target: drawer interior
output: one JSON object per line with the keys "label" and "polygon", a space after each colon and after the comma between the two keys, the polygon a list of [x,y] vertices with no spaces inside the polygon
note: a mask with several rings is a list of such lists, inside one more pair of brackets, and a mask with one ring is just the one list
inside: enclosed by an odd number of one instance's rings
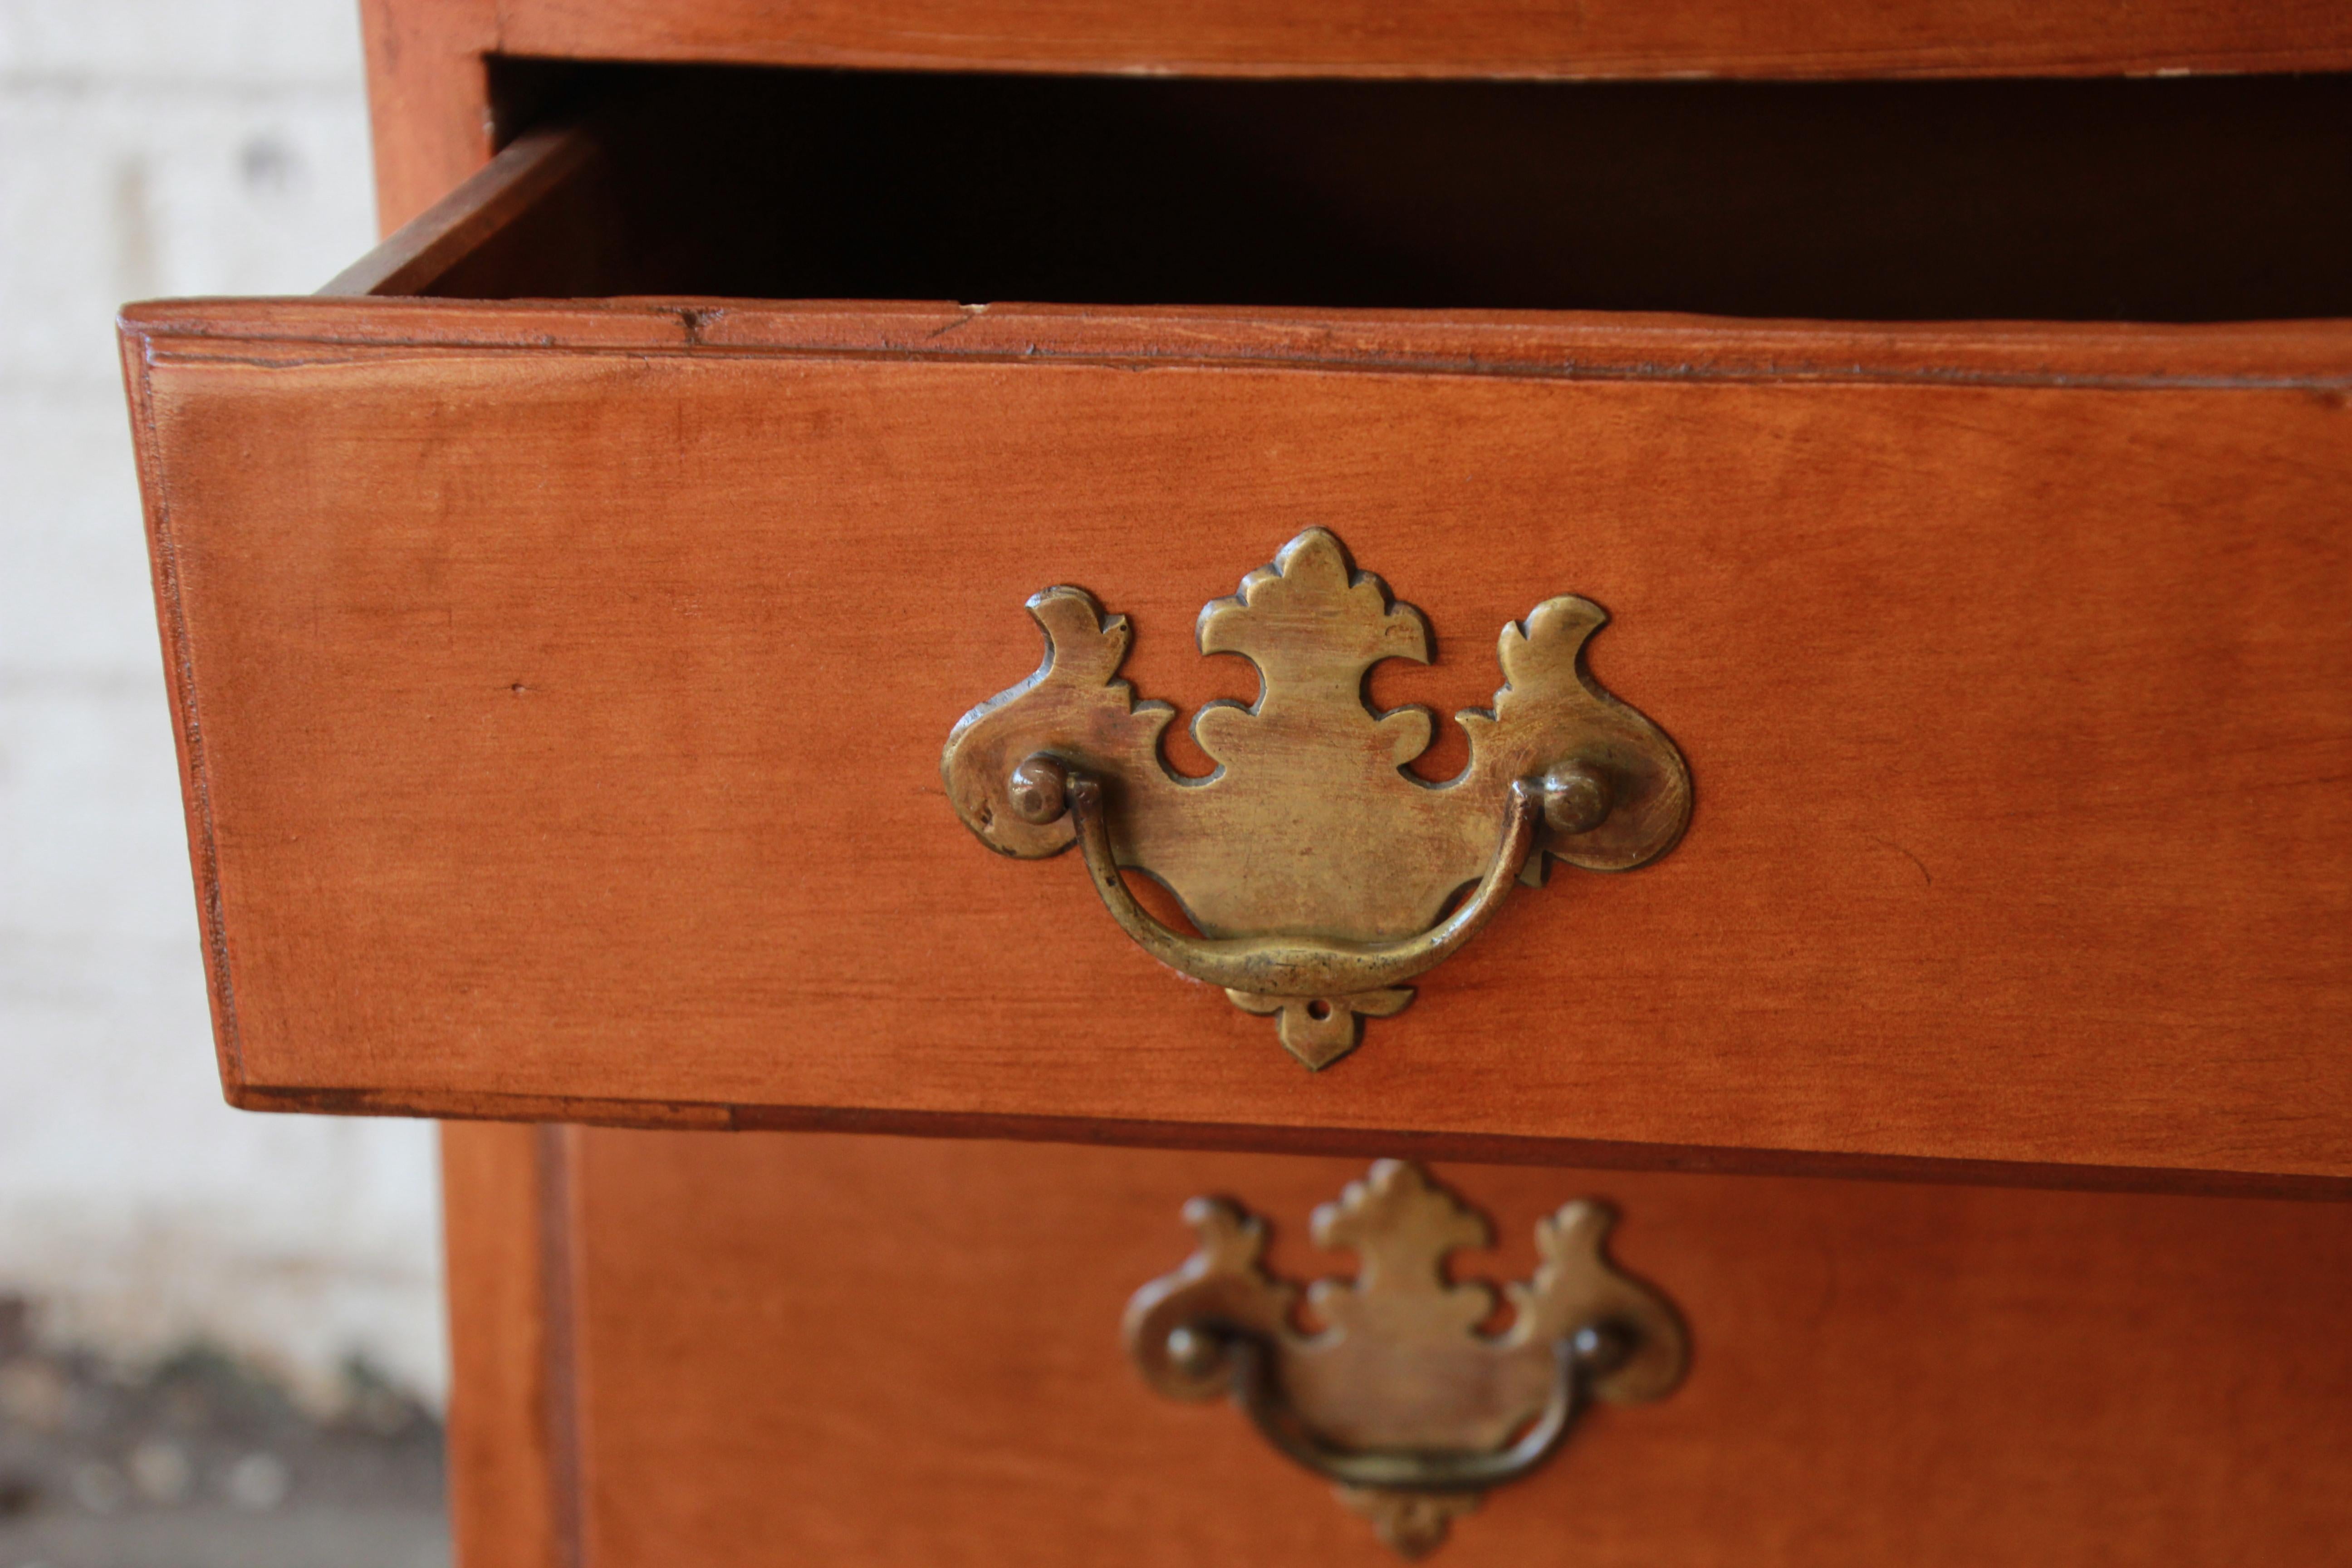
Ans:
{"label": "drawer interior", "polygon": [[574,69],[535,95],[594,151],[430,268],[394,281],[362,267],[357,290],[491,299],[639,295],[1451,310],[1676,311],[1765,318],[2199,321],[2352,316],[2352,76],[1811,83],[1237,80],[606,66]]}

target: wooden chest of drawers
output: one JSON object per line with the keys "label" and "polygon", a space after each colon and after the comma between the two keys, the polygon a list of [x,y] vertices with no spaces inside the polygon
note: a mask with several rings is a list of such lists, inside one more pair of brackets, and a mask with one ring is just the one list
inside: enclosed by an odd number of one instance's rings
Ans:
{"label": "wooden chest of drawers", "polygon": [[[1582,1190],[1616,1197],[1626,1254],[1691,1321],[1692,1379],[1658,1410],[1602,1419],[1444,1548],[1460,1561],[2320,1561],[2342,1530],[2347,1356],[2336,1350],[2352,1180],[2352,321],[2351,24],[2328,7],[773,7],[383,2],[368,16],[386,244],[316,299],[134,305],[122,328],[226,1091],[245,1107],[617,1124],[672,1133],[448,1128],[461,1536],[468,1562],[1258,1561],[1378,1550],[1232,1417],[1156,1405],[1117,1352],[1118,1300],[1182,1254],[1179,1204],[1218,1187],[1294,1218],[1366,1154],[1429,1157],[1510,1237]],[[1077,584],[1132,632],[1119,677],[1188,713],[1282,699],[1190,635],[1196,613],[1314,528],[1425,616],[1431,658],[1371,664],[1358,715],[1485,708],[1503,680],[1486,640],[1564,594],[1606,612],[1579,668],[1669,735],[1695,792],[1681,842],[1639,870],[1553,868],[1333,1066],[1306,1071],[1263,1019],[1156,965],[1106,917],[1078,861],[992,857],[940,752],[959,718],[1036,665],[1031,594]],[[1474,753],[1445,722],[1411,773],[1433,799]],[[1184,791],[1228,759],[1178,722],[1161,742]]]}

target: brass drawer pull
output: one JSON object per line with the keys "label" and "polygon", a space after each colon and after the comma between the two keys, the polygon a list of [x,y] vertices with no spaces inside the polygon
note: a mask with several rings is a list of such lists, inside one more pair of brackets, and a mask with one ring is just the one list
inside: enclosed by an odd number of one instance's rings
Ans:
{"label": "brass drawer pull", "polygon": [[1284,1043],[1304,1057],[1321,1034],[1354,1033],[1347,1015],[1384,1017],[1402,1008],[1412,993],[1394,987],[1444,961],[1487,922],[1524,868],[1548,795],[1538,780],[1512,783],[1499,845],[1476,889],[1451,915],[1423,932],[1389,942],[1354,942],[1279,935],[1214,939],[1186,936],[1152,919],[1127,889],[1115,857],[1101,782],[1042,753],[1023,765],[1029,777],[1054,780],[1074,822],[1082,856],[1105,906],[1125,931],[1156,959],[1187,975],[1226,989],[1234,1003],[1255,1013],[1280,1012]]}
{"label": "brass drawer pull", "polygon": [[[1523,1478],[1549,1458],[1565,1437],[1578,1410],[1580,1362],[1573,1341],[1555,1343],[1556,1372],[1551,1394],[1530,1426],[1507,1447],[1494,1452],[1361,1452],[1333,1446],[1321,1439],[1300,1414],[1284,1403],[1272,1371],[1274,1357],[1261,1342],[1245,1332],[1231,1332],[1213,1350],[1193,1352],[1201,1359],[1220,1353],[1231,1359],[1231,1393],[1261,1434],[1281,1452],[1317,1474],[1347,1488],[1451,1492],[1483,1491]],[[1595,1330],[1582,1336],[1599,1345],[1609,1342]]]}
{"label": "brass drawer pull", "polygon": [[1184,1209],[1201,1247],[1180,1269],[1139,1289],[1126,1310],[1124,1339],[1149,1384],[1167,1396],[1197,1401],[1226,1391],[1279,1452],[1339,1486],[1342,1500],[1370,1519],[1384,1541],[1412,1558],[1442,1542],[1452,1517],[1473,1509],[1484,1491],[1528,1475],[1555,1452],[1588,1398],[1629,1405],[1661,1398],[1679,1383],[1687,1361],[1687,1338],[1675,1310],[1655,1291],[1615,1268],[1604,1254],[1612,1211],[1590,1199],[1568,1204],[1536,1227],[1541,1263],[1531,1280],[1507,1287],[1514,1318],[1499,1334],[1480,1331],[1495,1302],[1488,1286],[1446,1280],[1443,1260],[1453,1249],[1491,1243],[1489,1222],[1411,1163],[1384,1161],[1312,1216],[1317,1245],[1357,1251],[1362,1263],[1355,1280],[1319,1279],[1305,1294],[1325,1329],[1304,1334],[1292,1322],[1299,1289],[1264,1271],[1265,1223],[1225,1199],[1196,1197]]}
{"label": "brass drawer pull", "polygon": [[[1431,785],[1404,770],[1430,743],[1433,720],[1420,707],[1374,713],[1363,700],[1367,672],[1384,658],[1428,661],[1431,634],[1418,609],[1391,602],[1380,578],[1356,571],[1336,535],[1310,528],[1198,618],[1201,651],[1245,656],[1262,679],[1256,704],[1208,703],[1192,730],[1219,769],[1204,779],[1178,778],[1160,758],[1159,737],[1174,714],[1167,703],[1137,701],[1118,674],[1130,628],[1077,587],[1049,587],[1028,601],[1048,648],[1035,675],[968,712],[950,734],[941,771],[958,815],[989,847],[1019,858],[1048,857],[1078,843],[1097,892],[1121,928],[1162,963],[1225,990],[1244,1010],[1277,1016],[1280,1042],[1311,1069],[1329,1065],[1358,1044],[1360,1018],[1392,1016],[1412,1000],[1404,982],[1437,965],[1490,921],[1515,879],[1538,885],[1549,858],[1596,870],[1630,870],[1670,849],[1689,820],[1690,784],[1680,752],[1655,725],[1599,688],[1583,667],[1583,645],[1607,618],[1590,600],[1557,596],[1502,632],[1498,658],[1506,680],[1491,710],[1461,712],[1472,759],[1459,778]],[[1202,935],[1182,935],[1150,915],[1125,888],[1121,869],[1145,869],[1172,891]]]}

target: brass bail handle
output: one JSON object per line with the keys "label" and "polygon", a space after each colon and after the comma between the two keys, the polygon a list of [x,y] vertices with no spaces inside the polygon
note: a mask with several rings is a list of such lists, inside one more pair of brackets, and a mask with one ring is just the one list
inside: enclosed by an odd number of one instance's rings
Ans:
{"label": "brass bail handle", "polygon": [[[1178,1335],[1218,1333],[1230,1367],[1232,1395],[1261,1434],[1281,1453],[1315,1474],[1342,1486],[1428,1492],[1480,1492],[1520,1479],[1545,1463],[1563,1441],[1584,1403],[1583,1389],[1587,1380],[1622,1364],[1629,1353],[1631,1331],[1612,1324],[1588,1325],[1554,1342],[1555,1374],[1549,1397],[1538,1415],[1509,1447],[1495,1452],[1367,1451],[1340,1447],[1319,1438],[1305,1417],[1284,1402],[1272,1372],[1275,1349],[1244,1331],[1219,1331],[1218,1324],[1176,1330]],[[1187,1348],[1171,1344],[1171,1356],[1184,1359]]]}
{"label": "brass bail handle", "polygon": [[[1675,1307],[1655,1289],[1617,1267],[1606,1250],[1614,1211],[1594,1199],[1573,1200],[1536,1222],[1537,1270],[1503,1289],[1512,1310],[1504,1328],[1487,1329],[1497,1291],[1447,1269],[1450,1253],[1493,1244],[1490,1220],[1412,1162],[1381,1161],[1313,1215],[1309,1232],[1318,1247],[1358,1254],[1355,1275],[1297,1284],[1265,1268],[1268,1224],[1228,1198],[1198,1195],[1184,1205],[1197,1249],[1180,1268],[1142,1286],[1130,1300],[1122,1327],[1129,1353],[1150,1387],[1172,1399],[1230,1397],[1280,1454],[1336,1485],[1341,1500],[1405,1557],[1423,1556],[1444,1540],[1452,1520],[1475,1508],[1486,1490],[1523,1479],[1549,1460],[1589,1404],[1637,1405],[1663,1398],[1679,1384],[1688,1361],[1688,1335]],[[1296,1311],[1303,1297],[1318,1322],[1303,1328]]]}
{"label": "brass bail handle", "polygon": [[1105,907],[1125,932],[1160,963],[1199,980],[1252,998],[1328,1001],[1392,988],[1446,960],[1490,921],[1522,872],[1534,845],[1538,817],[1556,833],[1587,832],[1608,815],[1608,781],[1594,771],[1573,764],[1509,785],[1497,847],[1474,892],[1452,914],[1422,933],[1390,942],[1353,942],[1292,934],[1213,939],[1178,933],[1145,911],[1127,888],[1114,853],[1101,781],[1054,753],[1039,752],[1013,769],[1006,792],[1017,816],[1038,826],[1069,815],[1088,873]]}

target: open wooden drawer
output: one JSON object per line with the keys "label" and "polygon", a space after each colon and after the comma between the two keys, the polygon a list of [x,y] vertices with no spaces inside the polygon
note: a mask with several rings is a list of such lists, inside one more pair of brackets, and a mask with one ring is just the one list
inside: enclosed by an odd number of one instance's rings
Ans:
{"label": "open wooden drawer", "polygon": [[[2352,321],[2343,246],[2352,132],[2345,79],[1814,88],[1173,83],[620,71],[589,84],[628,103],[526,138],[318,299],[147,303],[122,321],[226,1086],[237,1105],[709,1127],[851,1127],[1248,1147],[2344,1194],[2352,1153]],[[1559,593],[1606,607],[1591,671],[1673,736],[1696,789],[1687,836],[1654,866],[1527,889],[1348,1059],[1310,1075],[1251,1016],[1156,965],[1107,919],[1075,858],[1025,865],[987,854],[944,798],[940,752],[958,717],[1036,666],[1030,594],[1078,584],[1134,626],[1125,677],[1184,710],[1256,693],[1246,664],[1197,654],[1195,613],[1316,524],[1437,628],[1435,661],[1376,667],[1372,705],[1486,706],[1497,631]],[[1416,768],[1443,779],[1465,754],[1450,721]],[[1170,762],[1206,770],[1177,723]]]}

